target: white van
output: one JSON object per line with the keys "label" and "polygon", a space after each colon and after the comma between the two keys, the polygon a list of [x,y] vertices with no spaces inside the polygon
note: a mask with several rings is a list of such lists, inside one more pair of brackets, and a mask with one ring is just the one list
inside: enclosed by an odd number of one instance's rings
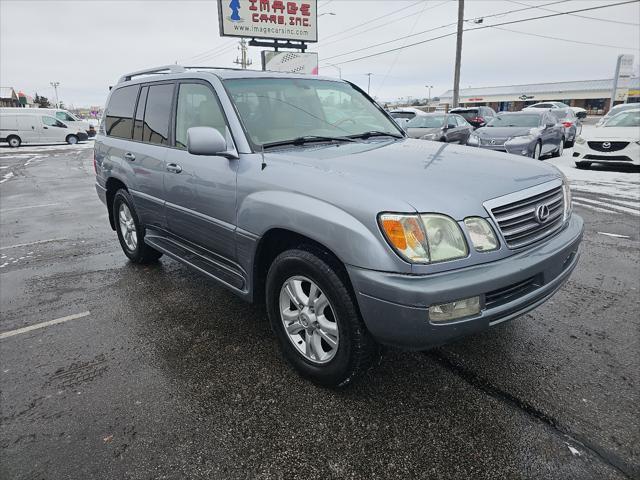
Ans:
{"label": "white van", "polygon": [[[39,109],[8,109],[2,108],[0,112],[0,142],[6,142],[12,147],[18,147],[22,144],[41,143],[56,143],[63,142],[74,144],[82,140],[86,140],[88,136],[85,131],[70,127],[63,122],[52,116],[45,113],[41,113]],[[16,112],[6,112],[6,110],[19,110]]]}
{"label": "white van", "polygon": [[0,113],[12,113],[35,112],[51,116],[65,123],[70,128],[85,132],[90,137],[95,135],[95,128],[87,121],[79,118],[70,112],[66,110],[55,108],[33,108],[29,109],[16,107],[6,107],[4,108],[0,108]]}

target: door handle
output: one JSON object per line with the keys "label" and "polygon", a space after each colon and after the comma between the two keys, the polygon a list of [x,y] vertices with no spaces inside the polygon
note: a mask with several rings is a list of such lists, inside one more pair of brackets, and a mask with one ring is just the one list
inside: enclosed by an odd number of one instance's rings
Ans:
{"label": "door handle", "polygon": [[179,165],[174,163],[170,163],[166,165],[166,170],[173,173],[181,173],[182,171],[182,167]]}
{"label": "door handle", "polygon": [[124,154],[124,156],[125,158],[130,161],[134,161],[135,159],[135,155],[133,153],[129,152],[128,152]]}

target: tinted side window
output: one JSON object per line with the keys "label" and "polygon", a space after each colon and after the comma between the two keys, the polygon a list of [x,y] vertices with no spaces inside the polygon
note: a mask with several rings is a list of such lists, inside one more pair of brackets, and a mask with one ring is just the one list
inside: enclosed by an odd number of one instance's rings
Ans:
{"label": "tinted side window", "polygon": [[150,85],[147,97],[144,117],[143,134],[142,141],[150,143],[164,145],[168,145],[168,138],[169,126],[174,84]]}
{"label": "tinted side window", "polygon": [[176,116],[176,147],[186,149],[188,128],[199,126],[205,126],[215,128],[224,136],[226,123],[224,116],[215,94],[212,90],[205,85],[201,84],[189,84],[183,83],[179,87]]}
{"label": "tinted side window", "polygon": [[137,85],[117,89],[112,94],[105,113],[106,121],[106,134],[111,136],[130,139],[131,137],[133,122],[133,114],[139,87]]}
{"label": "tinted side window", "polygon": [[146,103],[149,87],[145,86],[141,90],[136,111],[135,118],[133,135],[133,139],[138,141],[142,141],[143,137],[143,121]]}

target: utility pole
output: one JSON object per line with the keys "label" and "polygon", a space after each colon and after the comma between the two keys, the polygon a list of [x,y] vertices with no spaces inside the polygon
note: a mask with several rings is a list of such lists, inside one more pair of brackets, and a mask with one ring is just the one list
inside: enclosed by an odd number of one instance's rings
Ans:
{"label": "utility pole", "polygon": [[241,52],[241,57],[236,59],[233,63],[240,65],[242,69],[247,69],[247,65],[248,66],[252,64],[252,60],[247,58],[247,46],[246,42],[243,37],[240,41],[240,45],[239,49]]}
{"label": "utility pole", "polygon": [[58,95],[58,91],[57,89],[60,84],[61,83],[57,81],[55,82],[50,82],[50,85],[54,88],[56,100],[56,109],[59,105]]}
{"label": "utility pole", "polygon": [[457,29],[456,52],[454,78],[453,99],[452,103],[454,108],[459,106],[459,97],[460,75],[461,64],[462,42],[464,19],[464,0],[458,0],[458,14]]}
{"label": "utility pole", "polygon": [[367,94],[370,94],[370,83],[371,83],[370,81],[372,73],[368,73],[366,74],[368,77],[368,85]]}

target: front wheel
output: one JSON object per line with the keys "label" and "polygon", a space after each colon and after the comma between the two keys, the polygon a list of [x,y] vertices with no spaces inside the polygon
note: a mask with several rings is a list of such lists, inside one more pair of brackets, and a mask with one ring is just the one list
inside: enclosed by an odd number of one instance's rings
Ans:
{"label": "front wheel", "polygon": [[8,143],[11,148],[18,148],[21,144],[21,140],[18,136],[12,135],[14,136],[10,136],[7,140]]}
{"label": "front wheel", "polygon": [[535,144],[534,150],[532,156],[532,158],[538,160],[540,159],[541,151],[541,143],[539,142]]}
{"label": "front wheel", "polygon": [[118,237],[122,249],[125,254],[133,263],[146,264],[157,261],[163,254],[152,248],[144,243],[144,229],[139,220],[130,195],[127,190],[121,189],[114,196],[112,211]]}
{"label": "front wheel", "polygon": [[266,285],[267,310],[272,329],[278,339],[283,356],[301,375],[322,386],[341,387],[346,386],[368,369],[378,355],[378,347],[364,325],[354,298],[347,286],[348,280],[339,273],[339,267],[329,255],[311,248],[300,247],[292,250],[285,251],[276,258],[269,269]]}
{"label": "front wheel", "polygon": [[78,137],[75,135],[68,135],[66,138],[66,142],[71,145],[74,145],[78,143]]}

